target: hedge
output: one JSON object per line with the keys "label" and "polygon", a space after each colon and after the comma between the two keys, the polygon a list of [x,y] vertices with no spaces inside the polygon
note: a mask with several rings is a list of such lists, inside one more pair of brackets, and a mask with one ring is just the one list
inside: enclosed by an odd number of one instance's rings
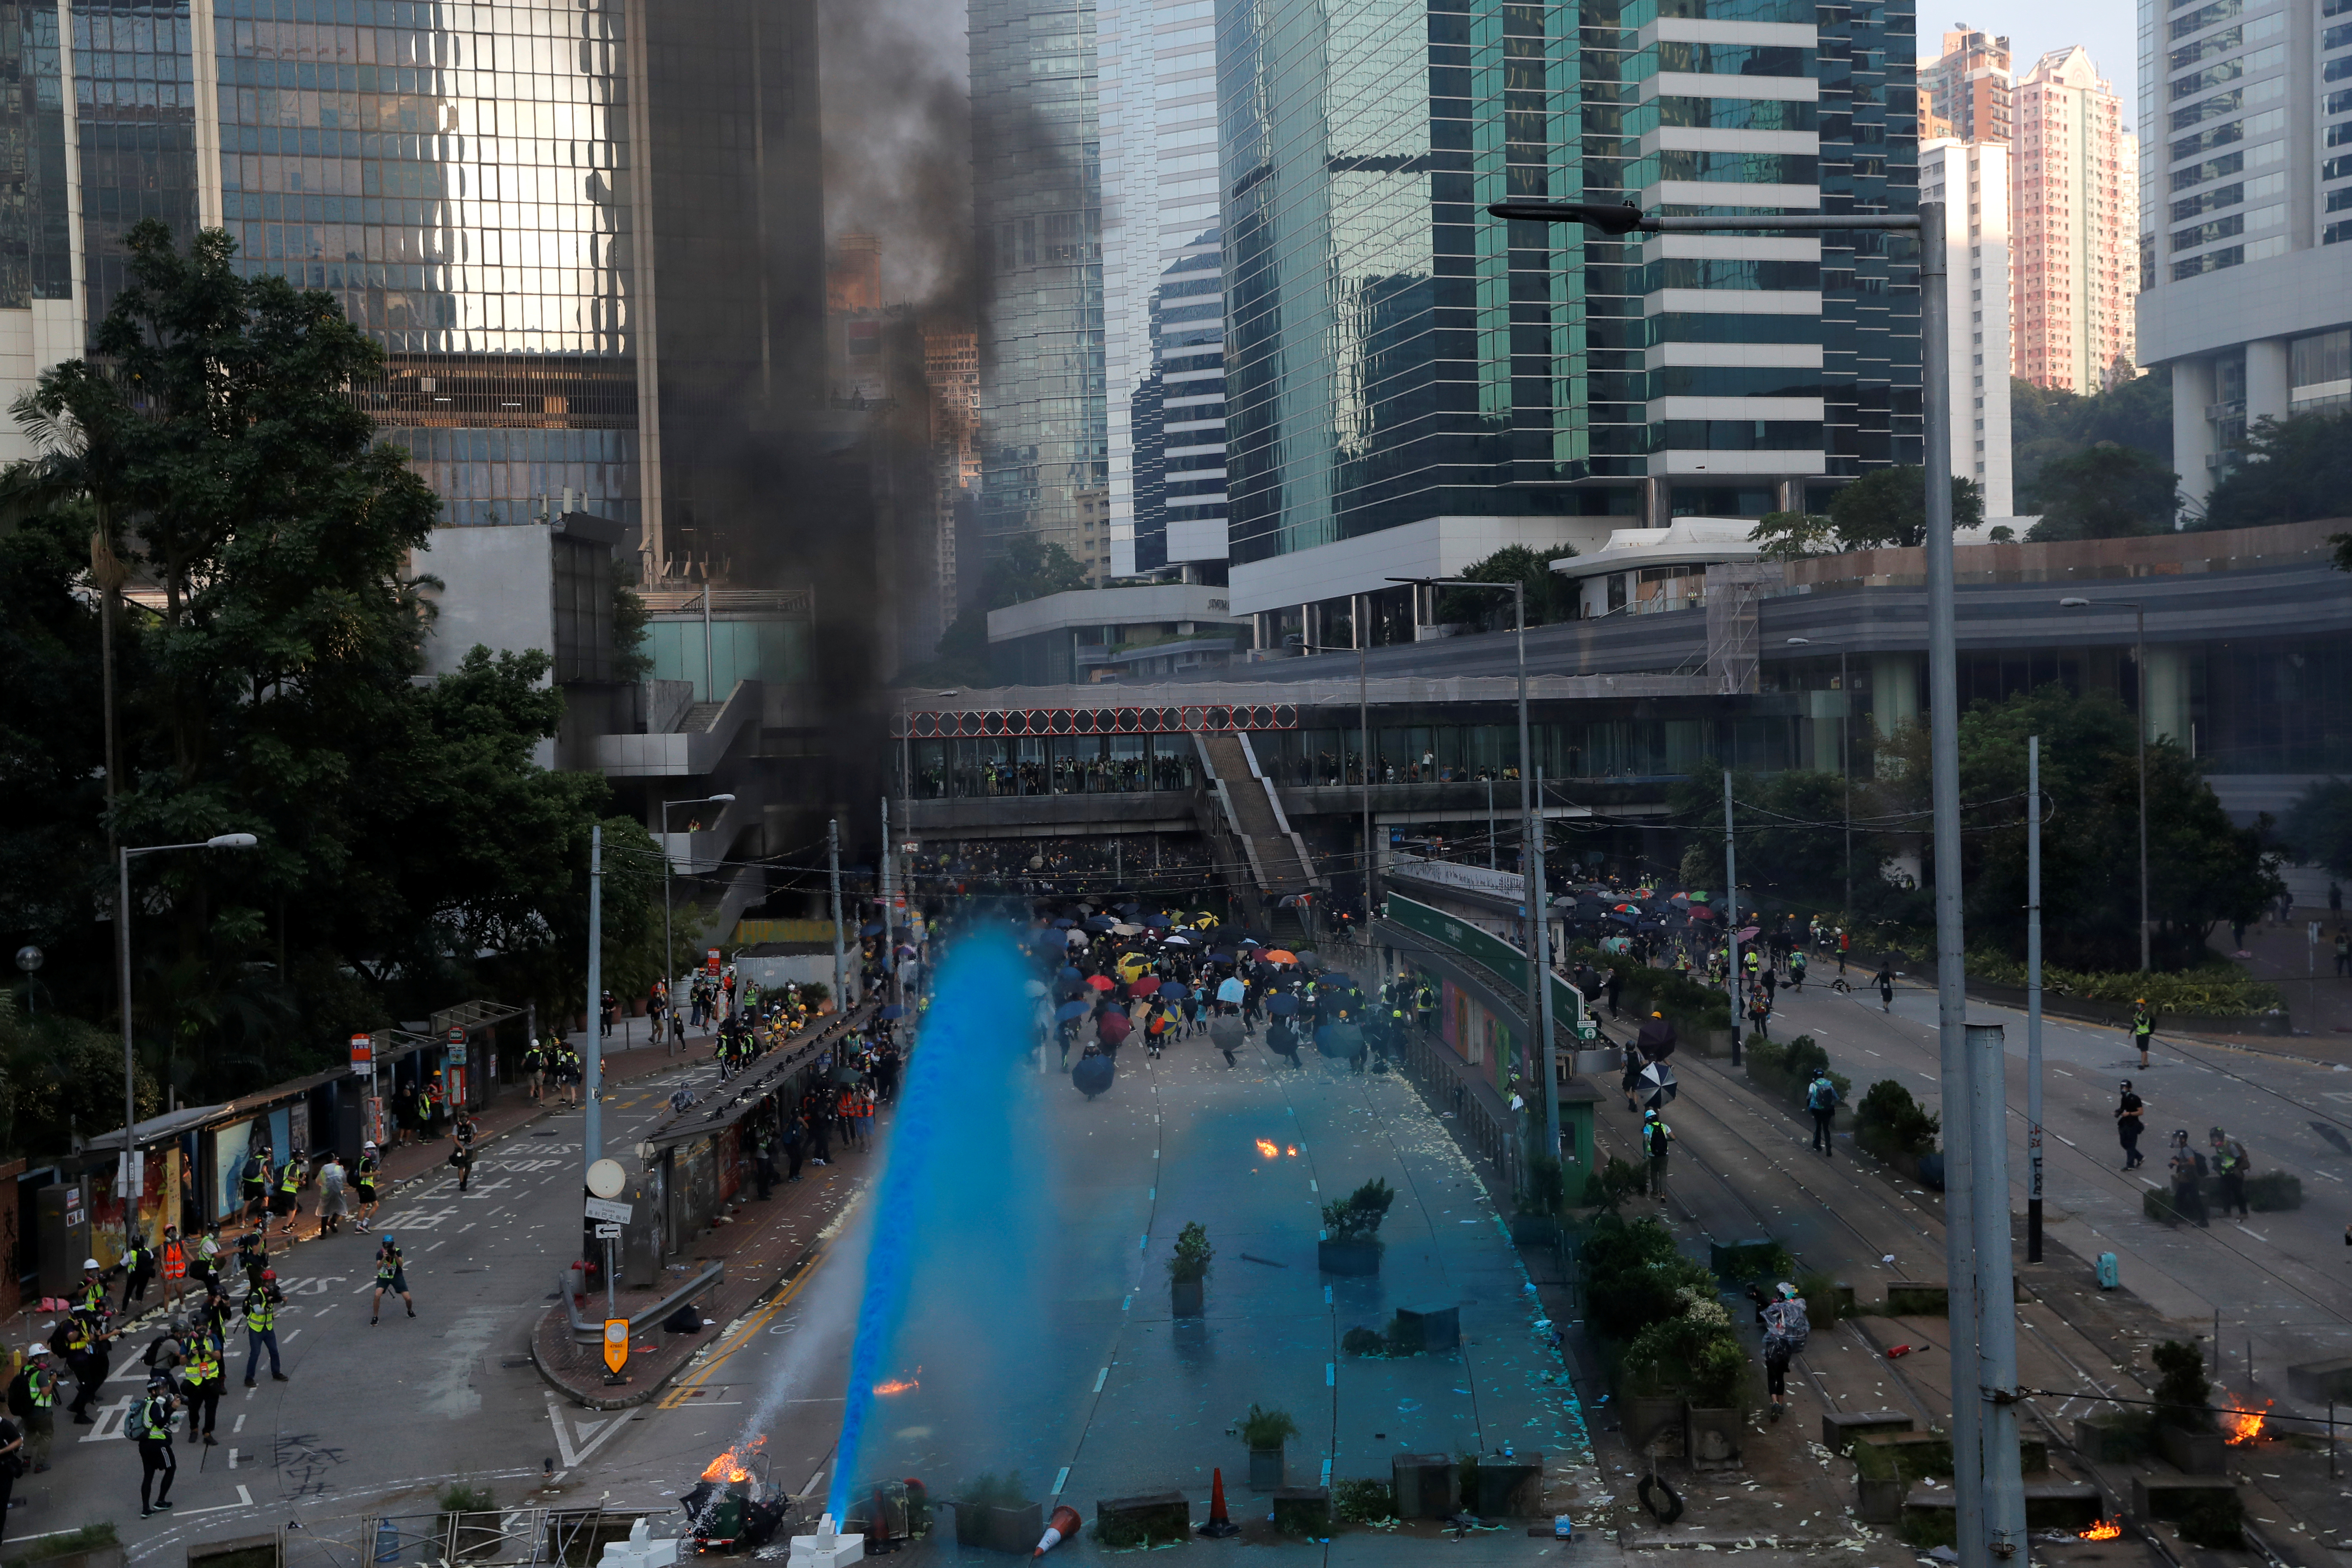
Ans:
{"label": "hedge", "polygon": [[1602,953],[1593,948],[1578,948],[1574,955],[1614,972],[1622,980],[1620,1011],[1631,1010],[1638,1018],[1657,1011],[1685,1031],[1722,1030],[1731,1026],[1728,997],[1720,989],[1700,983],[1675,970],[1652,967],[1629,957]]}
{"label": "hedge", "polygon": [[[1744,1050],[1744,1067],[1748,1077],[1759,1087],[1795,1109],[1804,1110],[1808,1089],[1818,1072],[1829,1069],[1829,1056],[1810,1036],[1800,1036],[1784,1044],[1761,1038],[1751,1038]],[[1838,1090],[1840,1104],[1850,1104],[1851,1079],[1832,1071],[1828,1075]]]}
{"label": "hedge", "polygon": [[[2252,979],[2231,963],[2218,963],[2180,973],[2078,972],[2044,965],[2042,978],[2045,994],[2129,1007],[2144,996],[2157,1016],[2241,1016],[2262,1014],[2284,1007],[2284,998],[2275,984]],[[1970,977],[1995,984],[2023,988],[2027,983],[2026,965],[2004,955],[1977,952],[1968,956]]]}

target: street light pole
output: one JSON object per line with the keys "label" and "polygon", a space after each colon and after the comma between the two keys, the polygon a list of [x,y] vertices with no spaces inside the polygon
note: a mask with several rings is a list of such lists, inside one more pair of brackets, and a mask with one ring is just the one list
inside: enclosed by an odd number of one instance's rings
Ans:
{"label": "street light pole", "polygon": [[1738,218],[1647,215],[1632,204],[1505,201],[1488,205],[1490,215],[1508,220],[1580,224],[1610,236],[1644,233],[1913,231],[1917,234],[1920,279],[1926,529],[1923,552],[1928,594],[1931,760],[1939,1035],[1947,1160],[1947,1258],[1951,1300],[1952,1405],[1959,1568],[1986,1568],[2020,1553],[2025,1543],[2014,1403],[2016,1378],[2000,1031],[1967,1029],[1961,889],[1957,687],[1952,540],[1948,265],[1944,202],[1921,201],[1916,215],[1782,214]]}
{"label": "street light pole", "polygon": [[836,1014],[846,1016],[849,1005],[845,985],[845,933],[843,928],[838,820],[829,818],[827,840],[831,912],[833,924],[833,969]]}
{"label": "street light pole", "polygon": [[123,1187],[126,1248],[136,1222],[137,1194],[127,1191],[134,1144],[132,1130],[135,1124],[135,1052],[132,1005],[132,973],[131,935],[130,861],[137,856],[191,848],[248,849],[257,843],[257,836],[247,833],[218,834],[205,841],[142,847],[120,846],[118,851],[118,900],[115,910],[116,941],[119,969],[125,1109],[124,1140],[119,1185]]}
{"label": "street light pole", "polygon": [[2042,943],[2041,883],[2041,806],[2039,786],[2039,737],[2032,736],[2028,741],[2027,847],[2028,900],[2027,952],[2027,1047],[2028,1262],[2042,1262],[2043,1230],[2043,1157],[2042,1025]]}
{"label": "street light pole", "polygon": [[1741,1060],[1740,967],[1739,959],[1738,907],[1733,812],[1734,808],[1731,773],[1726,768],[1722,774],[1724,814],[1724,848],[1726,870],[1726,901],[1723,913],[1727,923],[1727,983],[1733,1063],[1738,1066]]}
{"label": "street light pole", "polygon": [[[2145,602],[2100,599],[2097,605],[2133,608],[2136,619],[2135,655],[2138,699],[2135,717],[2138,802],[2137,845],[2139,908],[2139,968],[2143,974],[2151,972],[2151,956],[2147,753],[2147,732],[2148,726],[2148,671],[2146,659]],[[2058,601],[2063,608],[2087,608],[2095,602],[2082,596],[2066,596]]]}
{"label": "street light pole", "polygon": [[675,805],[716,803],[731,804],[736,797],[731,794],[721,794],[696,800],[666,802],[661,805],[665,947],[663,966],[668,1006],[674,1008],[678,1003],[671,918],[671,857],[667,840],[669,836],[668,813]]}

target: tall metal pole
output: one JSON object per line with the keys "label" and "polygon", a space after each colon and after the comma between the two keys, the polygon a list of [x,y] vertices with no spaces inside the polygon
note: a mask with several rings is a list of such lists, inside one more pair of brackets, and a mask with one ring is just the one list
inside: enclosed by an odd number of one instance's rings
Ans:
{"label": "tall metal pole", "polygon": [[707,580],[703,587],[702,601],[705,663],[706,667],[706,700],[716,702],[720,700],[715,686],[715,658],[713,650],[710,587]]}
{"label": "tall metal pole", "polygon": [[[121,1168],[126,1180],[131,1164],[135,1121],[135,1062],[131,998],[132,993],[130,927],[131,910],[128,868],[132,850],[126,845],[118,848],[119,881],[115,921],[121,1003],[121,1011],[123,1059],[123,1089],[125,1100],[125,1136]],[[138,1206],[136,1197],[127,1197],[124,1205],[125,1248],[127,1252]]]}
{"label": "tall metal pole", "polygon": [[[1549,984],[1543,952],[1548,939],[1548,921],[1544,902],[1541,836],[1532,789],[1534,763],[1528,708],[1524,581],[1510,584],[1514,602],[1517,687],[1517,708],[1519,776],[1523,833],[1523,901],[1530,925],[1528,947],[1530,1020],[1538,1030],[1538,1047],[1547,1077],[1550,1073],[1554,1047]],[[1558,1102],[1556,1088],[1548,1081],[1545,1088],[1548,1152],[1556,1158],[1559,1151]]]}
{"label": "tall metal pole", "polygon": [[1546,873],[1547,831],[1543,818],[1542,766],[1538,764],[1536,784],[1535,883],[1538,900],[1534,909],[1534,947],[1538,976],[1541,1070],[1543,1075],[1549,1157],[1558,1160],[1561,1154],[1556,1022],[1550,985],[1551,965],[1549,922],[1548,877]]}
{"label": "tall metal pole", "polygon": [[897,965],[893,953],[896,933],[895,903],[895,859],[892,851],[888,802],[887,795],[879,800],[882,837],[878,880],[881,897],[882,952],[885,979],[884,993],[888,1004],[896,1005],[899,1000],[897,980]]}
{"label": "tall metal pole", "polygon": [[1842,928],[1850,928],[1852,921],[1853,824],[1851,793],[1851,741],[1850,727],[1853,706],[1847,652],[1840,652],[1840,689],[1842,700],[1839,721],[1841,751],[1842,795],[1843,805],[1843,904],[1840,924]]}
{"label": "tall metal pole", "polygon": [[2044,1185],[2042,1100],[2042,946],[2041,882],[2041,805],[2039,797],[2039,738],[2029,737],[2027,849],[2028,892],[2027,957],[2027,1146],[2029,1167],[2028,1201],[2028,1261],[2042,1260]]}
{"label": "tall metal pole", "polygon": [[[670,803],[665,802],[661,807],[664,922],[665,942],[662,966],[668,1006],[676,1007],[677,995],[671,908],[671,854],[667,840],[669,836],[668,813]],[[663,1027],[661,1021],[656,1020],[656,1027]]]}
{"label": "tall metal pole", "polygon": [[1491,775],[1486,780],[1489,838],[1489,868],[1491,871],[1497,868],[1498,858],[1498,844],[1494,795],[1494,780]]}
{"label": "tall metal pole", "polygon": [[601,999],[603,987],[601,952],[602,892],[602,824],[592,826],[591,862],[589,889],[587,965],[586,969],[587,1011],[586,1049],[583,1053],[584,1113],[583,1172],[602,1156],[601,1064]]}
{"label": "tall metal pole", "polygon": [[2147,668],[2145,654],[2145,604],[2136,605],[2136,662],[2139,700],[2136,719],[2138,783],[2138,847],[2140,970],[2145,974],[2151,971],[2150,940],[2147,746],[2147,732],[2149,720]]}
{"label": "tall metal pole", "polygon": [[1986,1519],[1982,1550],[1991,1558],[2023,1557],[2027,1542],[2019,1441],[2016,1322],[2009,1194],[2004,1030],[2000,1025],[1970,1025],[1966,1030],[1973,1130],[1978,1143],[1974,1171],[1978,1184],[1972,1221],[1979,1304],[1979,1387],[1971,1391],[1982,1403],[1982,1468]]}
{"label": "tall metal pole", "polygon": [[[1379,905],[1378,880],[1379,850],[1373,837],[1375,828],[1370,773],[1368,768],[1362,776],[1361,801],[1364,822],[1366,910],[1364,930],[1368,933]],[[1360,691],[1360,731],[1369,734],[1368,661],[1368,630],[1362,607],[1369,596],[1360,595],[1351,612],[1359,657]]]}
{"label": "tall metal pole", "polygon": [[837,1013],[846,1014],[850,1003],[845,988],[845,970],[839,855],[839,831],[837,819],[829,819],[827,838],[831,911],[833,923],[833,955],[834,999]]}
{"label": "tall metal pole", "polygon": [[1724,844],[1727,888],[1723,912],[1727,923],[1727,986],[1731,1024],[1732,1058],[1736,1066],[1741,1061],[1740,966],[1739,962],[1738,910],[1731,773],[1728,769],[1723,771]]}

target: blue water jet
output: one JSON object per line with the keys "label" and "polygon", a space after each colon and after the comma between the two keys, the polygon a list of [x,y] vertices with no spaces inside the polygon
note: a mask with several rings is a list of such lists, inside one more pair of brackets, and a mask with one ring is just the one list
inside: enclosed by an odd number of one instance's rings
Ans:
{"label": "blue water jet", "polygon": [[957,1287],[998,1310],[1008,1306],[1006,1293],[1034,1279],[1027,1249],[1035,1240],[1033,1226],[1007,1209],[1034,1192],[1017,1166],[1014,1106],[1030,1086],[1024,1074],[1034,1042],[1031,1005],[1023,989],[1030,970],[1007,939],[973,933],[956,943],[939,971],[919,1044],[909,1061],[888,1139],[887,1161],[874,1199],[859,1311],[827,1506],[836,1519],[845,1518],[865,1462],[877,1384],[900,1374],[900,1343],[918,1274],[952,1252]]}

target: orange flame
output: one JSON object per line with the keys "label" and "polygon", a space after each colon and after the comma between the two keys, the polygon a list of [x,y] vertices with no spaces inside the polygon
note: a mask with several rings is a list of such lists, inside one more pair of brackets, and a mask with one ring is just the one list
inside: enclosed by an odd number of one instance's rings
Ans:
{"label": "orange flame", "polygon": [[2272,1407],[2273,1401],[2265,1400],[2260,1412],[2244,1407],[2246,1402],[2231,1398],[2229,1403],[2240,1408],[2222,1409],[2220,1413],[2226,1445],[2241,1446],[2258,1441],[2263,1436],[2267,1417],[2265,1413]]}
{"label": "orange flame", "polygon": [[2092,1526],[2079,1532],[2079,1538],[2085,1541],[2104,1541],[2116,1539],[2122,1534],[2122,1525],[2119,1519],[2112,1520],[2103,1519],[2094,1522]]}
{"label": "orange flame", "polygon": [[1285,1152],[1289,1157],[1297,1157],[1298,1151],[1295,1145],[1290,1145],[1286,1148]]}
{"label": "orange flame", "polygon": [[707,1482],[744,1483],[753,1479],[744,1462],[755,1457],[765,1440],[763,1436],[754,1438],[744,1447],[740,1459],[734,1448],[724,1450],[706,1466],[699,1478]]}
{"label": "orange flame", "polygon": [[920,1385],[919,1379],[902,1379],[885,1382],[875,1385],[874,1394],[881,1395],[890,1395],[919,1389]]}
{"label": "orange flame", "polygon": [[1256,1148],[1261,1156],[1269,1159],[1278,1157],[1281,1152],[1279,1146],[1272,1141],[1260,1138],[1255,1140]]}

